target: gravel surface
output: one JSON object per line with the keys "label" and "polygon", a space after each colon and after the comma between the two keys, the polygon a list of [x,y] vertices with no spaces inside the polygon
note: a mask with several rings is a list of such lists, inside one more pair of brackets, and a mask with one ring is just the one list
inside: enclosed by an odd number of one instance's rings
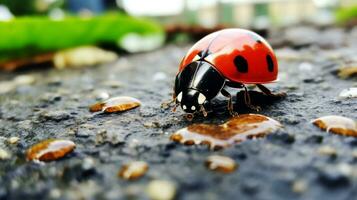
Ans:
{"label": "gravel surface", "polygon": [[[280,131],[262,139],[250,140],[219,151],[211,151],[205,146],[186,146],[169,141],[171,133],[192,123],[224,123],[229,118],[224,97],[219,96],[213,103],[214,113],[206,118],[199,117],[190,123],[183,118],[183,113],[179,108],[175,113],[168,109],[161,108],[161,104],[171,98],[173,82],[180,60],[190,46],[168,46],[153,52],[119,57],[118,61],[110,64],[73,70],[57,70],[51,69],[0,75],[0,199],[147,199],[156,195],[153,191],[147,192],[148,185],[154,190],[163,185],[176,193],[176,199],[257,199],[261,200],[312,199],[355,199],[357,194],[357,138],[335,135],[322,131],[311,124],[311,120],[326,115],[340,115],[357,120],[357,105],[356,98],[339,98],[339,94],[342,90],[357,86],[356,79],[339,79],[335,72],[343,63],[356,62],[357,43],[356,30],[348,31],[337,29],[316,30],[310,27],[290,29],[271,42],[280,47],[275,49],[278,56],[280,69],[279,76],[281,82],[265,85],[274,91],[284,91],[288,94],[285,99],[274,101],[265,98],[260,93],[252,92],[253,103],[260,104],[263,109],[259,113],[270,117],[282,123],[284,128]],[[26,162],[25,151],[35,143],[48,138],[68,139],[77,143],[74,152],[59,160],[46,163]],[[142,101],[141,107],[123,113],[101,114],[93,114],[88,111],[89,105],[106,98],[116,96],[132,96]],[[240,167],[232,173],[224,174],[208,170],[204,164],[207,157],[214,154],[227,156],[233,159]],[[123,180],[117,176],[119,169],[126,163],[138,160],[148,162],[149,171],[141,178],[135,181]],[[257,113],[244,107],[241,92],[235,100],[237,113]],[[8,142],[10,137],[18,137],[20,141]],[[20,75],[25,75],[21,80],[14,78]],[[150,183],[154,180],[164,180],[157,182]],[[238,91],[233,89],[232,94]]]}

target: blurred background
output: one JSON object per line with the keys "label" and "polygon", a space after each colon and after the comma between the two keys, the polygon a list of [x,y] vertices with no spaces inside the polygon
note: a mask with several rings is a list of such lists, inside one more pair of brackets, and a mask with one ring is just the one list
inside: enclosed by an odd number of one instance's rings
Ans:
{"label": "blurred background", "polygon": [[[133,53],[154,50],[168,43],[183,44],[195,41],[213,31],[227,27],[237,27],[251,29],[267,38],[272,30],[278,30],[303,24],[321,28],[333,26],[341,26],[347,29],[353,28],[357,23],[357,0],[169,0],[29,0],[0,0],[0,69],[12,71],[22,67],[52,63],[58,68],[64,68],[68,66],[75,66],[90,65],[113,60],[118,53]],[[96,55],[89,59],[90,55]]]}

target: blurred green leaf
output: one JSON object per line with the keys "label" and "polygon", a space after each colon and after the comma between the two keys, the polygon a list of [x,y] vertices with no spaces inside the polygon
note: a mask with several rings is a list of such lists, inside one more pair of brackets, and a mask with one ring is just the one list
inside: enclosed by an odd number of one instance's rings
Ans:
{"label": "blurred green leaf", "polygon": [[84,45],[93,45],[107,43],[119,44],[119,42],[126,34],[133,33],[143,36],[159,36],[164,38],[164,32],[162,27],[152,21],[145,19],[134,18],[123,14],[113,13],[86,18],[73,16],[67,17],[61,20],[54,20],[44,16],[28,17],[20,17],[7,22],[0,22],[0,60],[22,56],[31,53],[54,51],[62,49]]}
{"label": "blurred green leaf", "polygon": [[357,5],[355,6],[342,8],[336,11],[336,16],[337,22],[341,24],[348,23],[350,20],[357,19]]}

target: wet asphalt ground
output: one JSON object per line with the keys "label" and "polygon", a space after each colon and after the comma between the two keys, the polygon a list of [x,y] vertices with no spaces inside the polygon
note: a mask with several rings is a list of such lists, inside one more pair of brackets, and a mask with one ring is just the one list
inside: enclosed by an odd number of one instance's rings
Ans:
{"label": "wet asphalt ground", "polygon": [[[174,78],[180,61],[191,45],[177,46],[169,45],[153,52],[119,57],[117,62],[104,65],[75,69],[60,70],[50,69],[0,74],[0,81],[12,81],[17,75],[25,75],[32,80],[27,84],[19,84],[0,94],[0,148],[6,151],[10,157],[0,161],[0,199],[148,199],[146,192],[147,184],[153,179],[167,180],[176,185],[177,192],[176,199],[253,199],[266,200],[307,199],[344,200],[355,199],[357,194],[357,138],[335,135],[322,131],[310,123],[315,118],[327,115],[340,115],[357,120],[357,99],[348,99],[338,98],[341,90],[357,86],[356,78],[340,79],[335,71],[345,63],[357,63],[357,30],[330,29],[322,30],[306,27],[297,27],[288,31],[272,34],[271,42],[275,48],[279,61],[279,83],[265,85],[274,91],[284,91],[288,94],[285,99],[277,100],[264,99],[263,95],[252,92],[253,103],[262,105],[260,113],[279,121],[285,128],[262,139],[250,140],[223,150],[211,151],[205,146],[186,146],[169,141],[171,133],[192,123],[223,123],[231,117],[225,109],[226,104],[225,97],[219,96],[213,103],[214,113],[205,118],[199,117],[190,122],[183,118],[183,113],[179,108],[176,113],[160,106],[171,98]],[[74,152],[59,160],[40,164],[26,161],[25,152],[31,145],[48,138],[70,139],[77,144]],[[103,114],[93,114],[88,111],[89,105],[106,98],[115,96],[131,96],[142,100],[141,107],[123,113]],[[239,168],[231,174],[224,174],[208,170],[204,165],[205,159],[214,154],[229,156],[239,164]],[[126,181],[117,176],[118,171],[123,164],[135,160],[147,161],[149,169],[145,176],[136,181]],[[246,108],[242,102],[242,95],[235,99],[235,110],[239,113],[257,113]],[[19,137],[17,144],[8,144],[7,139],[14,136]],[[239,92],[233,89],[229,91],[233,94]]]}

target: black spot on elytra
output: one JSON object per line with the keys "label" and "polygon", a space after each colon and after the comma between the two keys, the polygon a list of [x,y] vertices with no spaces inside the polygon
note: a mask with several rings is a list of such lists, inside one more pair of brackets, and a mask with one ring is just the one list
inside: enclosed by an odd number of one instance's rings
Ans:
{"label": "black spot on elytra", "polygon": [[257,40],[257,43],[261,44],[263,42],[261,40]]}
{"label": "black spot on elytra", "polygon": [[248,72],[248,63],[246,59],[242,56],[236,56],[234,59],[234,63],[236,67],[239,72],[244,73]]}
{"label": "black spot on elytra", "polygon": [[269,55],[266,56],[266,57],[268,69],[269,72],[273,72],[274,70],[274,63],[272,57]]}

